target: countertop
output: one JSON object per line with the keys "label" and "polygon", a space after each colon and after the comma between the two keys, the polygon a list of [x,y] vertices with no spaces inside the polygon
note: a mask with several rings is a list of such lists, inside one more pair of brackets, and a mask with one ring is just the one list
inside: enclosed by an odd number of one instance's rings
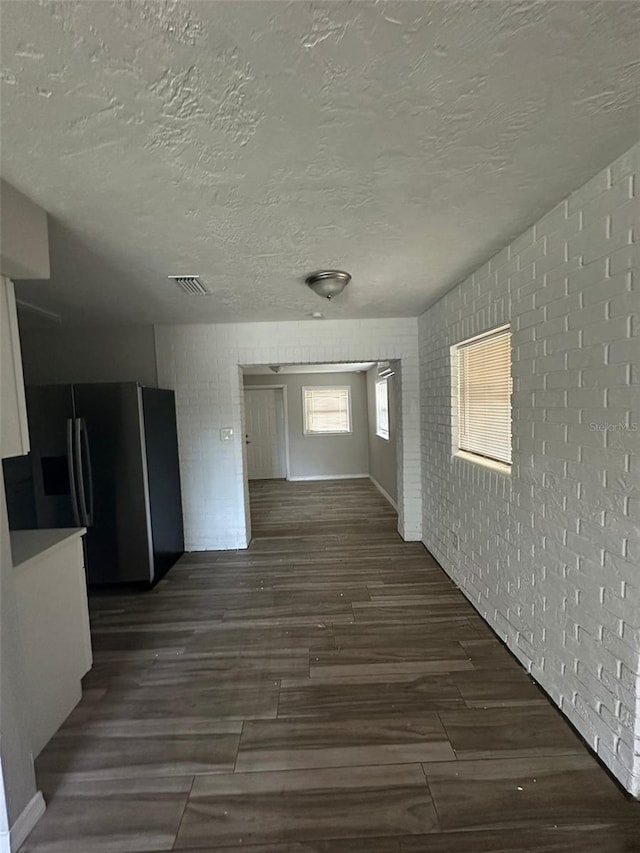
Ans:
{"label": "countertop", "polygon": [[86,528],[68,528],[46,529],[18,530],[10,531],[10,539],[13,563],[14,568],[21,567],[45,553],[56,549],[72,539],[80,537],[86,533]]}

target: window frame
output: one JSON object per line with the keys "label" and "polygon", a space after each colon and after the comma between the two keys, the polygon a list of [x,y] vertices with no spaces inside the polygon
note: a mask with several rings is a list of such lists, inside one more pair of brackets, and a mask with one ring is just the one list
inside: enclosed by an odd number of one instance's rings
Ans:
{"label": "window frame", "polygon": [[[348,436],[353,434],[353,429],[351,393],[351,385],[343,386],[333,385],[323,386],[313,385],[313,386],[302,386],[302,411],[303,433],[304,437]],[[348,430],[331,430],[321,431],[308,429],[307,418],[306,393],[314,391],[320,391],[324,392],[331,391],[346,391],[347,399]]]}
{"label": "window frame", "polygon": [[510,324],[505,324],[459,342],[451,347],[452,413],[452,456],[480,464],[504,473],[510,473],[512,465],[513,443],[513,376],[512,369],[513,361],[511,356],[509,367],[510,393],[510,402],[509,413],[510,417],[509,432],[509,439],[510,461],[474,450],[469,450],[461,446],[460,439],[462,401],[461,372],[461,361],[460,354],[462,350],[501,335],[508,334],[509,349],[512,350],[512,332]]}
{"label": "window frame", "polygon": [[[389,442],[390,438],[389,396],[389,389],[388,378],[378,378],[375,382],[375,408],[376,436]],[[386,428],[381,426],[380,411],[379,388],[385,388],[386,410]]]}

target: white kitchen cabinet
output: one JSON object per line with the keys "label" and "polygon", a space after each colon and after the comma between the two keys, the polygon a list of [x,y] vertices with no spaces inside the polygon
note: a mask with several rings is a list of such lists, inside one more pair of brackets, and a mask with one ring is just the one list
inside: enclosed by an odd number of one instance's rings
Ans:
{"label": "white kitchen cabinet", "polygon": [[4,458],[24,455],[29,452],[29,437],[27,421],[25,393],[15,296],[13,282],[2,275],[0,279],[0,372],[1,376],[0,417],[0,457]]}
{"label": "white kitchen cabinet", "polygon": [[18,622],[24,658],[24,667],[29,698],[25,713],[28,717],[33,755],[37,756],[82,697],[81,679],[92,667],[92,653],[82,538],[86,528],[12,530],[10,534],[16,589]]}

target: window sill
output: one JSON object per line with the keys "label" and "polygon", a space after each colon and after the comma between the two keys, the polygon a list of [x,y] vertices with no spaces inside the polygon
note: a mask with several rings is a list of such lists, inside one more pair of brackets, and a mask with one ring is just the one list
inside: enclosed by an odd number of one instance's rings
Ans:
{"label": "window sill", "polygon": [[350,436],[354,433],[351,431],[337,431],[315,432],[308,432],[306,431],[303,433],[304,437],[317,437],[340,436]]}
{"label": "window sill", "polygon": [[453,453],[453,458],[461,459],[487,468],[497,473],[509,476],[511,475],[511,465],[487,458],[467,451],[458,450]]}
{"label": "window sill", "polygon": [[378,432],[376,432],[376,436],[381,439],[387,441],[391,440],[390,439],[389,435],[384,435]]}

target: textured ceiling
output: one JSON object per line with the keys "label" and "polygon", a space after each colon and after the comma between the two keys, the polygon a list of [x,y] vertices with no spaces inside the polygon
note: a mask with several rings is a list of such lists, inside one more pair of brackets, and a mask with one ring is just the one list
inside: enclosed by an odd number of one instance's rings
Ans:
{"label": "textured ceiling", "polygon": [[[21,298],[62,315],[64,323],[208,322],[301,319],[319,309],[332,319],[415,315],[568,193],[633,144],[637,136],[638,7],[636,2],[355,2],[191,2],[168,0],[125,2],[4,2],[2,11],[2,171],[6,179],[51,212],[52,281],[18,285]],[[350,270],[354,281],[334,303],[323,302],[303,285],[304,274],[324,266]],[[215,295],[186,298],[165,276],[179,273],[199,274]]]}

